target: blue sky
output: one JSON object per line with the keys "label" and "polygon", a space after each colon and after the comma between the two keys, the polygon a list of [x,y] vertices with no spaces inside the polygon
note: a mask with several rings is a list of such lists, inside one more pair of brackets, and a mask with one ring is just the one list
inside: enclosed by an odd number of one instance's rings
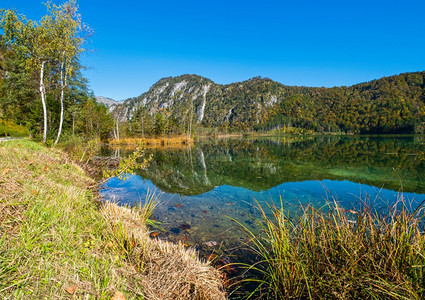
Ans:
{"label": "blue sky", "polygon": [[[86,47],[91,50],[82,57],[83,64],[88,68],[85,73],[95,94],[119,100],[140,95],[160,78],[185,74],[198,74],[209,78],[218,83],[228,83],[245,80],[255,76],[268,77],[287,85],[328,86],[349,85],[399,73],[425,70],[425,0],[395,1],[391,0],[347,1],[320,0],[242,1],[237,0],[193,1],[157,1],[131,0],[111,1],[78,0],[83,20],[96,32]],[[30,19],[38,19],[47,12],[40,0],[2,0],[1,8],[15,8]],[[52,1],[60,5],[64,1]]]}

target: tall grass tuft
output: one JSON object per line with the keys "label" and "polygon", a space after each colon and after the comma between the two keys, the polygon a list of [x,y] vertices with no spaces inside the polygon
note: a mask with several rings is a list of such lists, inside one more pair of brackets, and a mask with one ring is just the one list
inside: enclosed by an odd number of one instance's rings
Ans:
{"label": "tall grass tuft", "polygon": [[58,146],[63,149],[73,160],[81,165],[85,165],[100,151],[100,147],[101,143],[100,139],[89,139],[85,137],[79,136],[65,136],[63,141]]}
{"label": "tall grass tuft", "polygon": [[149,193],[151,192],[148,191],[144,202],[139,204],[138,206],[134,208],[140,216],[141,220],[142,218],[142,223],[146,225],[147,226],[152,226],[156,227],[160,223],[153,218],[153,213],[158,206],[160,202],[159,198],[161,196],[154,192]]}
{"label": "tall grass tuft", "polygon": [[271,205],[266,209],[257,202],[261,217],[255,221],[263,230],[263,235],[256,235],[240,222],[239,224],[250,238],[250,249],[257,258],[257,262],[250,264],[241,264],[245,277],[242,281],[255,286],[246,298],[265,299],[425,299],[425,240],[423,232],[423,223],[424,213],[421,205],[413,212],[409,211],[405,201],[401,199],[384,215],[365,207],[358,211],[341,209],[336,202],[327,204],[325,208],[317,209],[310,206],[304,209],[303,215],[294,220],[289,218],[281,208]]}

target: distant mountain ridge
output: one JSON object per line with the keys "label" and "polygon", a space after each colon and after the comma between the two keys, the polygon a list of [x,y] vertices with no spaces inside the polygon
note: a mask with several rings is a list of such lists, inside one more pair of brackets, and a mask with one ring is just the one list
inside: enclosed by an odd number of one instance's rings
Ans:
{"label": "distant mountain ridge", "polygon": [[120,102],[110,98],[102,96],[96,96],[96,101],[99,103],[105,104],[107,106],[109,110],[113,110],[115,107],[115,106],[120,104]]}
{"label": "distant mountain ridge", "polygon": [[151,116],[161,113],[166,117],[177,121],[188,122],[188,118],[193,115],[193,121],[205,127],[227,128],[241,131],[270,129],[293,126],[318,131],[371,132],[402,132],[421,131],[425,130],[425,71],[400,74],[350,86],[335,87],[331,88],[317,87],[287,86],[267,78],[256,77],[245,81],[223,85],[215,83],[211,80],[198,75],[185,75],[163,78],[153,85],[148,91],[137,97],[127,99],[119,104],[113,104],[119,111],[123,120],[133,121],[142,108]]}

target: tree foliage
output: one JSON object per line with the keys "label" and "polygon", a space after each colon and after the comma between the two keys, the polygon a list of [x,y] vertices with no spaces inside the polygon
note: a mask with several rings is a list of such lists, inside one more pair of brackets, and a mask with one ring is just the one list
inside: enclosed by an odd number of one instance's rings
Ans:
{"label": "tree foliage", "polygon": [[[147,92],[138,97],[126,100],[122,106],[129,108],[127,118],[137,123],[136,116],[140,109],[151,118],[153,125],[160,110],[167,109],[167,121],[174,125],[170,132],[184,133],[188,132],[188,124],[197,124],[208,127],[240,132],[277,130],[283,132],[288,132],[294,127],[304,131],[360,133],[400,133],[425,132],[425,72],[416,72],[397,75],[347,87],[321,88],[286,86],[267,78],[256,77],[246,81],[223,85],[214,84],[211,80],[195,75],[186,75],[161,79]],[[207,87],[207,93],[202,93]]]}
{"label": "tree foliage", "polygon": [[[80,63],[79,54],[84,50],[82,46],[91,31],[82,23],[75,0],[71,0],[61,5],[46,3],[47,14],[38,21],[29,20],[15,11],[4,9],[0,11],[0,28],[3,32],[0,45],[0,118],[22,125],[28,128],[33,135],[42,137],[43,141],[54,139],[58,142],[62,132],[67,135],[72,134],[84,134],[92,136],[108,137],[113,122],[105,106],[97,104],[87,86],[87,80],[81,75],[84,68]],[[36,100],[41,99],[42,105]]]}

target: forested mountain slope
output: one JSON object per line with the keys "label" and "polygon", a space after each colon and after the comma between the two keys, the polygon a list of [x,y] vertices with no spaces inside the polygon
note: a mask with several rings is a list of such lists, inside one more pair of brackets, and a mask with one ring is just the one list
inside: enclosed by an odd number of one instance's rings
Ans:
{"label": "forested mountain slope", "polygon": [[319,132],[337,132],[372,133],[424,131],[425,111],[425,72],[415,72],[386,77],[376,80],[347,87],[324,88],[287,86],[267,78],[256,77],[245,81],[224,85],[217,84],[206,78],[196,75],[186,75],[164,78],[155,83],[149,91],[137,97],[125,100],[119,109],[122,118],[131,121],[135,127],[152,128],[160,121],[164,126],[156,131],[167,130],[165,126],[173,126],[173,131],[184,132],[188,124],[196,123],[206,127],[215,127],[240,131],[256,130],[260,131],[286,127],[296,127],[310,129]]}

